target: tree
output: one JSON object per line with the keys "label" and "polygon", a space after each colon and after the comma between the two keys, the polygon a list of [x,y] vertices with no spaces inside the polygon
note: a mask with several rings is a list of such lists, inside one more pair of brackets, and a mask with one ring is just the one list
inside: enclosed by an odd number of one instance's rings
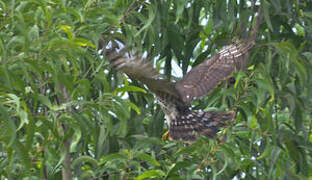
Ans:
{"label": "tree", "polygon": [[[43,1],[26,0],[22,1],[0,1],[0,169],[1,179],[135,179],[153,178],[158,179],[302,179],[312,177],[312,116],[312,62],[312,1],[292,1],[270,0],[255,1],[197,0],[162,0],[138,1],[118,0],[102,1],[98,0],[82,1]],[[243,38],[253,22],[251,17],[255,15],[255,6],[262,6],[264,16],[256,43],[250,55],[247,70],[233,75],[236,80],[233,86],[228,87],[224,82],[210,96],[203,98],[193,104],[195,109],[237,109],[237,118],[233,125],[220,133],[220,138],[214,139],[201,138],[194,144],[187,146],[180,142],[161,141],[161,136],[166,130],[163,114],[152,96],[142,84],[112,70],[108,63],[106,55],[107,49],[115,45],[116,40],[124,42],[139,54],[148,54],[149,60],[154,62],[158,70],[164,72],[168,78],[175,79],[172,75],[178,68],[172,65],[177,64],[184,75],[191,66],[195,66],[217,52],[225,45],[239,38]],[[227,138],[220,142],[221,137]]]}

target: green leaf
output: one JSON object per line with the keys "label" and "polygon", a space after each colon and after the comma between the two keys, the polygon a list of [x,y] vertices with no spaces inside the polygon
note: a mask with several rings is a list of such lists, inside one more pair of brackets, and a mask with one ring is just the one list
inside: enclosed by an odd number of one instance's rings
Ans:
{"label": "green leaf", "polygon": [[135,155],[134,158],[138,158],[138,159],[147,161],[147,162],[151,163],[156,166],[160,166],[160,165],[157,161],[156,159],[149,155],[145,153],[139,153]]}
{"label": "green leaf", "polygon": [[75,91],[75,94],[76,92],[78,96],[82,96],[86,99],[88,96],[90,92],[91,85],[88,79],[81,79],[77,81],[77,86],[74,91]]}
{"label": "green leaf", "polygon": [[35,25],[29,30],[28,34],[28,38],[31,40],[35,40],[39,38],[39,27],[36,25]]}
{"label": "green leaf", "polygon": [[182,0],[177,0],[176,3],[176,7],[177,5],[176,10],[176,19],[175,23],[177,23],[181,17],[184,10],[185,5],[189,2],[188,1]]}
{"label": "green leaf", "polygon": [[18,112],[17,112],[20,118],[20,124],[18,128],[17,127],[17,131],[21,129],[24,125],[24,124],[28,124],[29,123],[28,116],[27,112],[22,109],[18,109]]}
{"label": "green leaf", "polygon": [[67,6],[65,10],[64,8],[66,14],[71,14],[78,19],[80,23],[83,23],[84,21],[84,19],[80,12],[74,8],[68,7]]}
{"label": "green leaf", "polygon": [[235,82],[234,87],[236,89],[242,77],[245,77],[245,73],[241,72],[239,72],[235,78]]}
{"label": "green leaf", "polygon": [[159,169],[155,170],[150,170],[146,171],[142,174],[134,179],[136,180],[140,180],[148,178],[156,178],[160,179],[164,177],[165,175],[165,174],[162,170],[158,170]]}
{"label": "green leaf", "polygon": [[281,42],[279,43],[272,43],[272,45],[276,47],[279,51],[279,53],[292,60],[295,60],[297,57],[298,53],[297,49],[292,43],[288,42]]}
{"label": "green leaf", "polygon": [[23,165],[25,166],[27,172],[28,171],[29,171],[31,167],[31,163],[30,158],[28,153],[28,149],[26,149],[24,145],[18,141],[14,141],[14,143],[12,145],[13,149],[18,153],[20,159],[23,161]]}
{"label": "green leaf", "polygon": [[223,166],[222,169],[217,172],[213,169],[215,169],[213,165],[212,167],[213,171],[213,179],[217,179],[215,178],[220,175],[226,168],[228,165],[228,158],[225,158],[225,161]]}
{"label": "green leaf", "polygon": [[52,167],[51,172],[53,174],[58,170],[56,169],[60,169],[59,168],[63,162],[67,154],[67,152],[65,148],[63,147],[62,147],[60,152],[58,161],[54,167]]}
{"label": "green leaf", "polygon": [[211,15],[210,14],[209,19],[207,25],[205,27],[205,33],[208,37],[210,35],[213,29],[213,19]]}
{"label": "green leaf", "polygon": [[171,24],[168,25],[167,33],[168,39],[172,49],[174,50],[174,52],[178,59],[182,59],[183,58],[181,54],[181,52],[184,48],[184,40],[180,33],[177,25],[171,23]]}
{"label": "green leaf", "polygon": [[248,120],[248,124],[251,129],[255,129],[255,128],[259,127],[256,116],[252,116],[252,118],[250,120],[249,122]]}
{"label": "green leaf", "polygon": [[131,102],[130,101],[126,101],[126,102],[131,108],[132,109],[139,115],[141,114],[140,109],[137,107],[139,106],[137,106]]}
{"label": "green leaf", "polygon": [[81,166],[86,163],[87,163],[93,166],[93,168],[96,168],[98,165],[97,161],[95,161],[97,160],[87,155],[82,155],[84,156],[81,156],[72,161],[72,165],[75,169],[77,166]]}
{"label": "green leaf", "polygon": [[13,144],[16,138],[16,127],[13,121],[10,117],[8,113],[8,109],[3,106],[1,102],[0,104],[0,140],[3,141],[3,140],[8,144],[6,145],[10,147]]}
{"label": "green leaf", "polygon": [[303,53],[302,53],[306,58],[312,62],[312,52],[305,52]]}
{"label": "green leaf", "polygon": [[153,5],[149,5],[147,6],[148,14],[148,19],[147,19],[145,23],[144,21],[144,26],[133,36],[136,37],[140,34],[140,33],[151,25],[155,18],[155,13],[156,15],[155,11],[157,10],[156,7],[151,6]]}
{"label": "green leaf", "polygon": [[73,39],[73,35],[71,31],[71,27],[68,25],[61,25],[59,28],[63,30],[67,33],[68,39],[71,40]]}
{"label": "green leaf", "polygon": [[296,72],[300,78],[300,79],[303,84],[307,81],[308,75],[306,69],[306,68],[301,62],[300,63],[301,59],[294,59],[292,62],[295,66],[297,70]]}
{"label": "green leaf", "polygon": [[71,138],[72,141],[71,142],[70,151],[71,153],[79,151],[77,149],[78,144],[80,141],[82,137],[82,133],[80,128],[79,127],[78,125],[74,130],[74,133],[72,137]]}
{"label": "green leaf", "polygon": [[271,96],[270,101],[271,102],[273,102],[275,97],[274,96],[274,88],[270,82],[269,80],[263,79],[256,79],[256,81],[258,85],[260,88],[268,90]]}
{"label": "green leaf", "polygon": [[173,175],[180,170],[187,167],[191,166],[193,163],[189,161],[179,161],[181,162],[177,162],[171,165],[169,169],[167,174],[169,175],[167,176],[171,176]]}
{"label": "green leaf", "polygon": [[85,39],[81,38],[74,38],[72,41],[73,43],[81,47],[85,47],[88,46],[93,48],[96,49],[96,46],[89,41]]}
{"label": "green leaf", "polygon": [[270,145],[266,145],[264,152],[258,157],[257,156],[257,160],[263,159],[264,158],[270,155],[271,150],[271,146]]}
{"label": "green leaf", "polygon": [[122,93],[127,92],[138,92],[147,93],[146,90],[143,89],[135,86],[129,85],[127,86],[126,86],[119,88],[115,89],[113,93],[115,95],[119,92],[124,92]]}
{"label": "green leaf", "polygon": [[273,27],[270,19],[270,13],[269,15],[270,9],[269,11],[270,7],[270,3],[268,1],[264,0],[262,4],[263,4],[263,10],[264,18],[270,30],[273,31]]}
{"label": "green leaf", "polygon": [[41,94],[38,94],[37,97],[40,102],[45,105],[49,108],[53,107],[52,106],[52,105],[49,98],[48,97]]}
{"label": "green leaf", "polygon": [[297,23],[296,22],[295,27],[297,31],[296,35],[297,34],[300,36],[305,36],[305,31],[303,27]]}
{"label": "green leaf", "polygon": [[305,12],[303,13],[304,15],[305,16],[311,19],[312,19],[312,12],[311,11],[309,12]]}
{"label": "green leaf", "polygon": [[84,172],[80,175],[79,179],[84,180],[93,179],[97,176],[96,175],[93,171],[89,170]]}
{"label": "green leaf", "polygon": [[112,153],[114,154],[110,154],[102,158],[101,157],[100,164],[100,165],[109,161],[124,160],[124,161],[127,160],[127,156],[123,153]]}

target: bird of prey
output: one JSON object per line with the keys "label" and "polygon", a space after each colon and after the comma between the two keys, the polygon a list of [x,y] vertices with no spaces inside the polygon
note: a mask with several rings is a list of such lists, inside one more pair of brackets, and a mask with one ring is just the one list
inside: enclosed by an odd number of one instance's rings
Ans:
{"label": "bird of prey", "polygon": [[234,71],[242,70],[246,65],[248,58],[248,52],[254,45],[256,37],[256,32],[259,27],[261,16],[261,10],[259,10],[256,22],[248,36],[247,40],[243,40],[226,46],[214,56],[193,68],[178,82],[172,82],[163,78],[162,74],[158,73],[150,62],[136,56],[129,57],[121,56],[116,56],[109,59],[110,64],[117,70],[124,72],[132,79],[138,80],[145,84],[154,95],[165,115],[169,128],[169,140],[181,140],[187,143],[193,143],[201,135],[211,138],[214,138],[221,127],[225,127],[235,119],[235,113],[231,111],[225,112],[216,112],[212,111],[206,112],[192,110],[190,104],[194,100],[208,94],[216,88],[221,81],[231,77]]}

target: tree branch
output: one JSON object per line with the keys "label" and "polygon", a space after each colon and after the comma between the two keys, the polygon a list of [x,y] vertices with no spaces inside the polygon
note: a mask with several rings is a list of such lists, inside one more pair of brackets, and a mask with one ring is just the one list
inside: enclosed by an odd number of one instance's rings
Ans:
{"label": "tree branch", "polygon": [[[65,139],[63,142],[66,152],[66,154],[63,162],[62,173],[63,180],[72,180],[72,174],[71,161],[70,148],[71,142],[71,138],[67,138],[69,139]],[[62,84],[60,87],[60,91],[62,92],[63,98],[61,99],[61,103],[65,103],[70,101],[71,100],[67,90]],[[64,131],[63,135],[65,135],[68,130],[65,123],[62,123],[63,133]],[[71,107],[67,110],[71,113],[72,110]]]}

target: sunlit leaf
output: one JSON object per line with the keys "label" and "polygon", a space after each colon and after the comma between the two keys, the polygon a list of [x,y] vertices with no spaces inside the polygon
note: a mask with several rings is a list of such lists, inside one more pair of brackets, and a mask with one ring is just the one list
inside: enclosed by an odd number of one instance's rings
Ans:
{"label": "sunlit leaf", "polygon": [[129,85],[127,86],[123,86],[125,87],[118,88],[114,90],[113,94],[117,94],[119,92],[133,92],[131,91],[135,92],[138,92],[147,93],[146,90],[143,89],[135,86]]}
{"label": "sunlit leaf", "polygon": [[305,36],[305,31],[303,27],[297,23],[296,25],[295,23],[295,27],[297,31],[297,34],[300,36]]}
{"label": "sunlit leaf", "polygon": [[271,146],[269,145],[268,144],[265,148],[264,152],[259,156],[256,158],[259,160],[264,158],[268,156],[269,156],[269,154],[271,151]]}
{"label": "sunlit leaf", "polygon": [[139,106],[137,106],[131,102],[129,101],[126,102],[131,108],[132,109],[135,111],[136,111],[136,112],[139,116],[141,113],[139,108],[137,107]]}
{"label": "sunlit leaf", "polygon": [[71,27],[67,25],[64,25],[60,26],[60,29],[64,30],[67,34],[68,38],[69,39],[71,39],[69,40],[73,39],[73,35],[71,29]]}
{"label": "sunlit leaf", "polygon": [[93,44],[87,40],[82,38],[74,38],[73,41],[73,43],[79,46],[84,47],[89,46],[93,48],[96,48],[94,44]]}

